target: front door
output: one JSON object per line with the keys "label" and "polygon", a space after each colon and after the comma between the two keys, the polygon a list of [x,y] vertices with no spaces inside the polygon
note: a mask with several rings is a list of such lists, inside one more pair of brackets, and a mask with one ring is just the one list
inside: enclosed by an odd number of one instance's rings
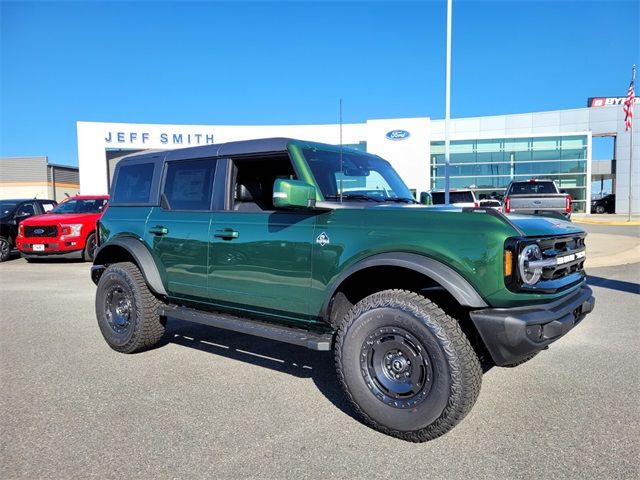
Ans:
{"label": "front door", "polygon": [[306,321],[309,314],[309,299],[311,284],[311,257],[314,238],[315,212],[304,210],[275,210],[272,201],[272,191],[275,178],[295,178],[295,173],[287,153],[253,158],[230,160],[230,173],[226,190],[229,194],[224,209],[213,212],[211,227],[211,236],[209,290],[211,301],[225,308],[251,315],[275,315],[281,318]]}
{"label": "front door", "polygon": [[311,283],[311,258],[315,216],[307,212],[288,212],[282,211],[260,212],[243,212],[227,211],[214,213],[211,227],[212,245],[210,252],[211,272],[209,278],[209,290],[212,301],[224,307],[265,314],[273,313],[279,316],[287,316],[294,320],[307,317]]}

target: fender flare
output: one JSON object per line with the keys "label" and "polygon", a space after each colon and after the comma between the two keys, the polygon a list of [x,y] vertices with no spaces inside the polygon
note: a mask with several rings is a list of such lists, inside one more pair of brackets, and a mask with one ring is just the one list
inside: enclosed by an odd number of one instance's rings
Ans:
{"label": "fender flare", "polygon": [[158,295],[167,296],[167,293],[163,284],[162,279],[152,255],[142,241],[132,237],[117,237],[101,247],[96,253],[94,261],[94,268],[101,266],[106,260],[108,263],[109,252],[116,247],[124,249],[133,257],[135,262],[138,266],[147,284],[152,291]]}
{"label": "fender flare", "polygon": [[400,267],[420,273],[432,279],[440,285],[456,299],[461,305],[476,308],[484,308],[488,306],[472,285],[461,275],[450,267],[434,259],[420,255],[402,252],[390,252],[371,256],[359,261],[342,272],[333,285],[323,305],[321,314],[324,318],[328,313],[331,300],[342,283],[353,274],[366,268],[381,266],[389,266]]}

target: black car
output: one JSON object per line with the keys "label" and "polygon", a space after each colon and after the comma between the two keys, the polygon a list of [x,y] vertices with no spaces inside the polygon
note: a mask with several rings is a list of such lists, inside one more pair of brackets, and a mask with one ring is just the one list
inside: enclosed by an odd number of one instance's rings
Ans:
{"label": "black car", "polygon": [[0,200],[0,262],[6,261],[15,247],[15,241],[18,231],[19,224],[25,219],[37,215],[43,214],[53,209],[57,204],[56,200],[42,199],[7,199],[5,200]]}
{"label": "black car", "polygon": [[615,194],[610,194],[596,200],[592,200],[591,205],[591,213],[595,213],[599,214],[606,213],[615,213]]}

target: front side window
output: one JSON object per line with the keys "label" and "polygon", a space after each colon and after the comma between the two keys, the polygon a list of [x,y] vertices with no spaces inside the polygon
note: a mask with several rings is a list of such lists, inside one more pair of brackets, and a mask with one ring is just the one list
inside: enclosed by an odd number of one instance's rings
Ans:
{"label": "front side window", "polygon": [[210,210],[216,160],[203,160],[176,161],[168,164],[163,194],[168,207],[172,210]]}
{"label": "front side window", "polygon": [[350,152],[342,152],[342,159],[339,151],[308,148],[302,150],[306,160],[312,171],[323,196],[327,200],[345,199],[379,201],[414,201],[411,193],[399,176],[387,161],[375,156]]}
{"label": "front side window", "polygon": [[74,199],[61,203],[51,211],[51,213],[58,214],[96,214],[102,212],[107,202],[107,199]]}

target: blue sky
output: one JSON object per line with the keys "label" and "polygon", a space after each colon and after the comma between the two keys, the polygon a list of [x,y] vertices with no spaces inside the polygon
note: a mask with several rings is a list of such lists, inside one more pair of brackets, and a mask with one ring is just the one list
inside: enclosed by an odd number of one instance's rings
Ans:
{"label": "blue sky", "polygon": [[[361,122],[368,119],[421,116],[444,118],[445,0],[432,1],[278,2],[20,2],[0,1],[1,85],[0,156],[46,155],[52,163],[77,165],[75,121],[195,124],[293,124],[337,123],[339,98],[344,100],[344,122]],[[625,96],[633,63],[640,64],[640,1],[508,1],[454,0],[452,70],[452,117],[461,117],[585,107],[588,96]]]}

